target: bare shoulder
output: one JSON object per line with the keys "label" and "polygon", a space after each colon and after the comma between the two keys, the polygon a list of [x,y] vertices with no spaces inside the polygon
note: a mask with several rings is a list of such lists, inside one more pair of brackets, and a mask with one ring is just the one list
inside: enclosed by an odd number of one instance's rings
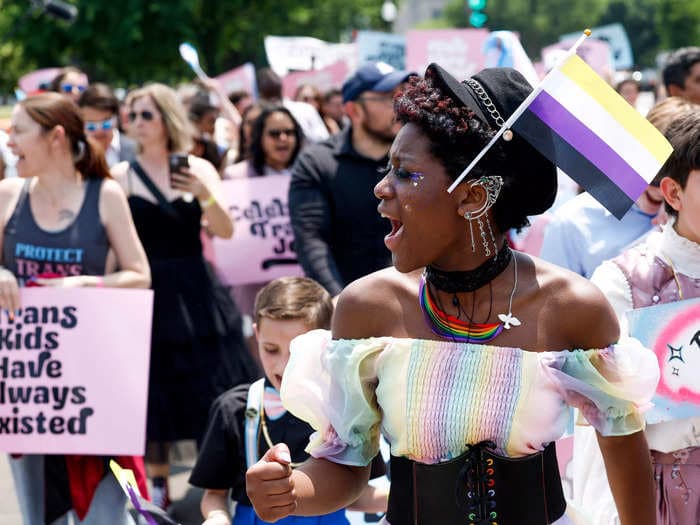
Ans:
{"label": "bare shoulder", "polygon": [[5,210],[8,206],[13,205],[16,201],[26,180],[18,177],[14,177],[0,180],[0,207]]}
{"label": "bare shoulder", "polygon": [[542,314],[548,326],[558,326],[569,348],[602,348],[616,342],[619,337],[619,327],[614,310],[601,291],[590,281],[575,273],[537,258],[533,258],[540,292],[545,299]]}
{"label": "bare shoulder", "polygon": [[13,177],[0,180],[0,198],[6,198],[16,196],[19,192],[24,184],[26,179],[24,179],[17,177]]}
{"label": "bare shoulder", "polygon": [[108,203],[121,202],[126,198],[122,185],[115,179],[107,179],[103,180],[100,192],[101,199]]}
{"label": "bare shoulder", "polygon": [[123,161],[113,166],[110,170],[112,177],[116,180],[120,182],[126,177],[130,166],[128,161]]}
{"label": "bare shoulder", "polygon": [[391,267],[370,274],[349,284],[340,294],[333,318],[332,329],[334,338],[362,338],[389,335],[389,327],[401,316],[404,303],[403,299],[416,289],[414,276],[410,274],[402,274]]}

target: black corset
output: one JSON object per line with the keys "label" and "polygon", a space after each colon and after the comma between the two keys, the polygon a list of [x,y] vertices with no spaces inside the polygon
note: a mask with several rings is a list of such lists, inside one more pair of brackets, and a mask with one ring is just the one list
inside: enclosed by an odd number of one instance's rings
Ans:
{"label": "black corset", "polygon": [[566,508],[557,462],[554,442],[547,446],[542,452],[520,458],[508,458],[496,455],[491,451],[496,447],[493,442],[485,441],[474,445],[470,445],[465,453],[450,461],[431,465],[419,463],[405,458],[392,456],[390,465],[391,485],[387,516],[388,523],[394,525],[547,525],[562,517]]}

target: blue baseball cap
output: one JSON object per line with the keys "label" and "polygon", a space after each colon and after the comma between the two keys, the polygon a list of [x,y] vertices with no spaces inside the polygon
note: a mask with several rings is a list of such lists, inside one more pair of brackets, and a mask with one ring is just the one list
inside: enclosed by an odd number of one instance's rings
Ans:
{"label": "blue baseball cap", "polygon": [[397,70],[388,64],[381,62],[368,62],[359,67],[352,76],[345,81],[342,87],[343,102],[354,101],[365,91],[390,92],[400,84],[404,82],[415,73]]}

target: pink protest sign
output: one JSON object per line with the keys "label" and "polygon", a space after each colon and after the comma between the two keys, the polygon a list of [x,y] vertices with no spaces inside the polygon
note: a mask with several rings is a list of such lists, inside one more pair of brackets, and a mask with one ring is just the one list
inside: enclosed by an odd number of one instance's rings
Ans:
{"label": "pink protest sign", "polygon": [[61,70],[61,68],[43,68],[24,75],[18,81],[18,85],[23,92],[27,94],[34,92],[40,89],[41,86],[49,83],[56,77]]}
{"label": "pink protest sign", "polygon": [[215,77],[220,83],[226,93],[231,93],[243,90],[251,94],[256,98],[257,96],[257,88],[255,72],[255,68],[252,63],[247,63],[241,66]]}
{"label": "pink protest sign", "polygon": [[223,189],[235,226],[233,238],[226,240],[215,238],[213,243],[217,270],[226,284],[233,285],[266,282],[282,276],[301,276],[303,273],[297,262],[290,219],[287,194],[291,177],[283,175],[270,175],[259,177],[245,178],[223,181]]}
{"label": "pink protest sign", "polygon": [[631,335],[639,340],[656,354],[659,364],[661,375],[656,394],[652,400],[654,407],[645,414],[648,423],[653,423],[696,416],[700,416],[700,352],[700,298],[697,298],[633,310],[627,313]]}
{"label": "pink protest sign", "polygon": [[[611,49],[608,43],[604,41],[591,38],[587,38],[580,45],[577,50],[577,54],[593,69],[604,78],[610,78],[615,69]],[[545,70],[548,71],[553,68],[559,58],[571,48],[577,39],[571,39],[558,42],[542,49],[541,54]]]}
{"label": "pink protest sign", "polygon": [[482,50],[489,33],[488,29],[473,29],[456,29],[420,30],[408,31],[406,38],[406,70],[422,73],[430,63],[436,62],[461,81],[484,68],[485,57]]}
{"label": "pink protest sign", "polygon": [[310,71],[298,71],[287,74],[283,79],[283,96],[286,98],[293,98],[299,86],[305,84],[310,84],[316,86],[322,93],[332,88],[339,88],[349,73],[348,63],[342,60],[322,69]]}
{"label": "pink protest sign", "polygon": [[21,290],[22,311],[11,321],[4,311],[0,316],[0,451],[12,453],[127,455],[142,455],[144,451],[153,292],[148,290],[26,288]]}

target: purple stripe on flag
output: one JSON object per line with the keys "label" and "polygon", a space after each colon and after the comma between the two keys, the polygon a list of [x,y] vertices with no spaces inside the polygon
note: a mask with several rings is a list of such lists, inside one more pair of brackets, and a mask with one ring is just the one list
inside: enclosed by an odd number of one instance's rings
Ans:
{"label": "purple stripe on flag", "polygon": [[546,124],[536,115],[527,109],[516,121],[512,128],[517,134],[526,140],[543,155],[559,167],[568,175],[575,180],[617,218],[621,219],[634,203],[633,199],[626,195],[613,181],[566,141],[559,136],[553,128]]}
{"label": "purple stripe on flag", "polygon": [[572,114],[547,92],[542,91],[533,101],[528,108],[559,135],[605,174],[627,195],[634,201],[647,189],[648,183],[605,142]]}

